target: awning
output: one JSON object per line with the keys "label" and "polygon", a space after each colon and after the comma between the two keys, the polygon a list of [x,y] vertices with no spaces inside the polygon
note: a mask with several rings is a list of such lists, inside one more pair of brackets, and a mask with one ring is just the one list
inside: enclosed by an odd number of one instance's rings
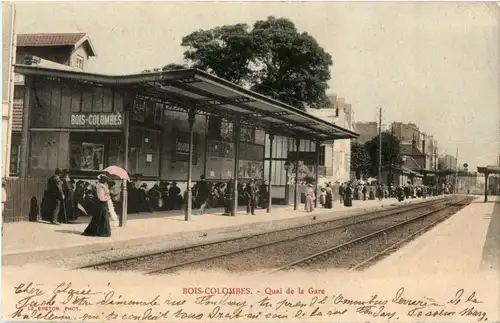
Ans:
{"label": "awning", "polygon": [[500,174],[500,166],[490,165],[486,166],[478,166],[477,169],[479,173],[485,173],[496,174]]}
{"label": "awning", "polygon": [[200,113],[220,116],[232,120],[240,120],[241,124],[263,129],[273,134],[322,141],[342,139],[354,139],[358,137],[357,133],[325,121],[297,108],[249,90],[203,71],[195,69],[189,69],[116,76],[53,69],[26,65],[15,65],[15,72],[20,74],[44,77],[49,77],[88,83],[111,86],[133,91],[141,96],[157,99],[186,110],[194,108]]}

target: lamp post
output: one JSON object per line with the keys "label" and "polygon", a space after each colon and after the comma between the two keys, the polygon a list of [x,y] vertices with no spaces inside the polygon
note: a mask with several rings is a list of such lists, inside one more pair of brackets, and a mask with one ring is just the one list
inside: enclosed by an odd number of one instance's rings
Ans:
{"label": "lamp post", "polygon": [[285,194],[285,202],[287,206],[289,203],[289,180],[288,173],[290,169],[291,163],[288,161],[287,160],[284,164],[284,167],[286,175],[286,179]]}

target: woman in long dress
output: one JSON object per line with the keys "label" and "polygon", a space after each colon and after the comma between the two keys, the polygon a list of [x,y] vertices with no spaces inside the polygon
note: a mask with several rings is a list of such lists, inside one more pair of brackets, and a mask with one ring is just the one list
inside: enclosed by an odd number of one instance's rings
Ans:
{"label": "woman in long dress", "polygon": [[345,192],[344,201],[344,206],[348,207],[352,207],[352,193],[353,195],[352,189],[350,184],[349,183],[345,189],[344,194]]}
{"label": "woman in long dress", "polygon": [[313,188],[311,187],[313,186],[309,184],[307,188],[306,193],[305,208],[306,212],[312,212],[314,209],[315,194]]}
{"label": "woman in long dress", "polygon": [[94,206],[92,209],[92,218],[89,224],[85,230],[82,235],[88,236],[109,237],[111,236],[111,231],[108,207],[108,202],[111,198],[110,199],[109,189],[107,183],[109,179],[104,175],[99,175],[99,180],[96,186],[96,190],[97,198]]}

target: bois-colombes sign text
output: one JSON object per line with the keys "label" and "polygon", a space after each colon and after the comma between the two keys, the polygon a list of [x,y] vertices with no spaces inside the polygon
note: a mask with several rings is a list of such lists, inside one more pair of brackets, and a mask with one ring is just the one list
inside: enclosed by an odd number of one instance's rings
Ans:
{"label": "bois-colombes sign text", "polygon": [[70,125],[71,127],[86,128],[121,128],[124,124],[124,119],[122,113],[75,113],[71,114]]}

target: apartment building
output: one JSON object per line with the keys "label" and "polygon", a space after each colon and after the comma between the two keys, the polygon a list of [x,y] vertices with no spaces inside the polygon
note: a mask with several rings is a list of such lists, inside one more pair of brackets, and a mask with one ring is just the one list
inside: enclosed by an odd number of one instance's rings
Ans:
{"label": "apartment building", "polygon": [[[320,182],[345,182],[350,180],[351,172],[350,168],[351,160],[351,140],[346,139],[342,140],[337,140],[334,142],[321,145],[320,160]],[[307,112],[326,121],[330,122],[334,124],[353,131],[357,131],[354,125],[354,111],[352,105],[348,103],[345,99],[336,95],[331,95],[330,98],[331,103],[330,107],[321,109],[308,109]]]}

